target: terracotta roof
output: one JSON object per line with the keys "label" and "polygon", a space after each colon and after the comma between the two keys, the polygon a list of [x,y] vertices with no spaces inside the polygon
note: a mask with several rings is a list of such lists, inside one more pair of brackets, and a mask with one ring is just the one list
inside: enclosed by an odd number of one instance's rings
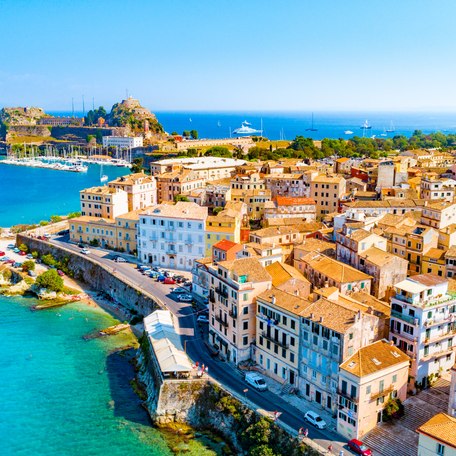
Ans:
{"label": "terracotta roof", "polygon": [[329,250],[335,251],[337,245],[334,243],[314,238],[304,238],[300,245],[295,246],[294,251],[310,252],[326,252]]}
{"label": "terracotta roof", "polygon": [[446,251],[445,256],[447,258],[451,258],[456,257],[456,246],[452,246]]}
{"label": "terracotta roof", "polygon": [[423,260],[425,257],[428,258],[436,260],[439,260],[444,258],[446,253],[446,250],[435,248],[431,248],[424,254],[423,255]]}
{"label": "terracotta roof", "polygon": [[275,306],[285,310],[293,314],[298,315],[302,315],[306,308],[311,304],[308,300],[290,293],[286,292],[274,287],[270,290],[268,290],[259,295],[257,298],[271,304],[274,296],[275,300]]}
{"label": "terracotta roof", "polygon": [[241,248],[243,247],[239,244],[226,239],[224,239],[220,241],[213,245],[213,248],[220,249],[218,250],[228,251],[235,247],[235,246],[239,246]]}
{"label": "terracotta roof", "polygon": [[160,204],[152,208],[143,210],[142,214],[160,218],[175,218],[187,220],[206,220],[208,212],[208,207],[202,207],[195,203],[179,201],[175,204]]}
{"label": "terracotta roof", "polygon": [[297,234],[300,232],[299,231],[296,227],[292,226],[279,226],[275,227],[270,227],[261,229],[256,231],[253,231],[249,234],[254,235],[260,237],[267,237],[284,235],[293,234]]}
{"label": "terracotta roof", "polygon": [[125,176],[121,176],[109,182],[109,185],[113,184],[117,184],[132,185],[149,183],[153,182],[154,178],[144,173],[135,173],[133,174],[127,175]]}
{"label": "terracotta roof", "polygon": [[123,192],[123,190],[111,187],[105,186],[99,186],[95,187],[87,188],[85,189],[80,191],[80,193],[101,194],[107,195],[110,194],[114,194],[118,193]]}
{"label": "terracotta roof", "polygon": [[358,229],[353,231],[349,234],[346,237],[354,241],[358,242],[369,237],[370,236],[374,234],[364,229]]}
{"label": "terracotta roof", "polygon": [[342,157],[336,160],[336,162],[340,163],[344,163],[348,161],[350,159],[346,157]]}
{"label": "terracotta roof", "polygon": [[417,429],[417,432],[428,436],[454,448],[456,448],[456,418],[451,416],[444,413],[439,413],[433,417]]}
{"label": "terracotta roof", "polygon": [[292,266],[286,264],[281,262],[274,262],[265,268],[267,272],[271,275],[272,279],[272,284],[274,287],[278,287],[292,278],[300,280],[304,282],[310,283],[302,274],[301,272]]}
{"label": "terracotta roof", "polygon": [[78,223],[89,223],[98,224],[115,225],[116,221],[113,219],[89,216],[78,216],[80,217],[73,218],[72,217],[71,222]]}
{"label": "terracotta roof", "polygon": [[440,284],[448,282],[448,279],[435,275],[428,273],[424,274],[421,274],[410,277],[407,279],[418,283],[419,283],[427,287],[431,287]]}
{"label": "terracotta roof", "polygon": [[402,262],[408,265],[408,261],[398,256],[388,252],[386,252],[376,247],[372,247],[359,254],[359,258],[363,258],[369,262],[374,264],[378,266],[383,266],[394,261],[398,262]]}
{"label": "terracotta roof", "polygon": [[340,183],[344,180],[346,180],[341,176],[336,175],[330,176],[323,175],[319,175],[314,178],[313,178],[311,182],[314,183],[331,183],[336,184]]}
{"label": "terracotta roof", "polygon": [[218,263],[219,266],[224,268],[233,274],[237,275],[239,277],[246,276],[246,282],[262,282],[271,281],[272,279],[270,275],[263,267],[259,261],[255,258],[242,258],[237,260],[229,261],[223,261]]}
{"label": "terracotta roof", "polygon": [[300,197],[288,197],[278,196],[275,198],[275,202],[276,200],[278,206],[284,206],[305,205],[316,205],[316,203],[312,198]]}
{"label": "terracotta roof", "polygon": [[396,365],[405,363],[408,368],[409,357],[395,346],[384,340],[380,340],[364,347],[360,349],[353,355],[340,365],[340,369],[344,370],[360,378],[383,370]]}
{"label": "terracotta roof", "polygon": [[315,252],[312,252],[301,258],[301,261],[307,263],[310,267],[323,275],[332,279],[337,283],[345,283],[371,279],[372,277],[346,264]]}

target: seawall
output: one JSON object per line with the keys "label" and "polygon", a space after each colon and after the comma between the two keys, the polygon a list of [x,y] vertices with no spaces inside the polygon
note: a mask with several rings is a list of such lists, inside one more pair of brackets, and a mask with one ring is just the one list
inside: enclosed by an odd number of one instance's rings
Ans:
{"label": "seawall", "polygon": [[94,259],[80,255],[70,250],[60,246],[56,246],[46,241],[35,239],[23,234],[17,234],[17,245],[24,244],[29,248],[29,251],[37,251],[40,255],[50,254],[59,261],[66,263],[67,267],[72,273],[74,278],[83,282],[93,289],[104,292],[117,302],[116,304],[129,313],[134,315],[138,314],[147,315],[159,308],[163,308],[162,303],[152,295],[145,292],[134,284],[127,281],[116,276],[114,268],[107,267],[99,263]]}

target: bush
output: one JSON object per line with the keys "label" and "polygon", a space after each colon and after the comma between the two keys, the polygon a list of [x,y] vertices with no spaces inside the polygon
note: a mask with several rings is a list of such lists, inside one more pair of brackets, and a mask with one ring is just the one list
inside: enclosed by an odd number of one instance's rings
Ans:
{"label": "bush", "polygon": [[20,244],[19,247],[20,250],[27,253],[28,251],[28,247],[24,244]]}
{"label": "bush", "polygon": [[50,269],[37,277],[36,281],[36,285],[47,290],[52,291],[58,292],[62,291],[64,287],[64,283],[62,277],[60,277],[55,269]]}
{"label": "bush", "polygon": [[49,266],[54,266],[58,263],[57,262],[54,257],[50,254],[45,254],[47,255],[43,255],[41,259],[43,263]]}
{"label": "bush", "polygon": [[98,247],[100,245],[99,240],[95,238],[96,239],[93,239],[90,241],[89,242],[90,245],[94,247]]}
{"label": "bush", "polygon": [[31,253],[33,258],[36,259],[40,256],[39,255],[37,251],[32,251]]}
{"label": "bush", "polygon": [[383,411],[383,421],[391,421],[392,419],[399,418],[404,415],[404,407],[400,399],[396,398],[397,399],[390,398],[387,402]]}
{"label": "bush", "polygon": [[35,262],[31,260],[26,260],[28,261],[24,261],[22,265],[22,271],[25,272],[31,271],[35,270]]}
{"label": "bush", "polygon": [[51,223],[56,223],[62,221],[62,217],[57,215],[52,215],[50,218]]}

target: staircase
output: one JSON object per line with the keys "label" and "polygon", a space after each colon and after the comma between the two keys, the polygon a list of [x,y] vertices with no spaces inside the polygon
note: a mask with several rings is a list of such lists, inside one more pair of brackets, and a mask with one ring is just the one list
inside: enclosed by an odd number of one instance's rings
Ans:
{"label": "staircase", "polygon": [[418,444],[418,435],[417,433],[406,430],[405,434],[402,430],[400,432],[398,426],[385,423],[378,426],[373,430],[361,439],[367,446],[373,450],[373,454],[380,454],[383,456],[417,456]]}

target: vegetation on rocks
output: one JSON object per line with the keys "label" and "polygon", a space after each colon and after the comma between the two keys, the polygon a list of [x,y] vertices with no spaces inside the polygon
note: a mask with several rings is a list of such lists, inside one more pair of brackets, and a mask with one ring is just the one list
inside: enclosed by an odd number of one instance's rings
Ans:
{"label": "vegetation on rocks", "polygon": [[44,288],[49,291],[61,292],[64,288],[64,280],[60,277],[55,269],[51,269],[39,275],[36,280],[36,285],[41,288]]}
{"label": "vegetation on rocks", "polygon": [[23,262],[22,266],[22,270],[23,272],[34,271],[35,269],[35,262],[31,260],[27,260]]}

